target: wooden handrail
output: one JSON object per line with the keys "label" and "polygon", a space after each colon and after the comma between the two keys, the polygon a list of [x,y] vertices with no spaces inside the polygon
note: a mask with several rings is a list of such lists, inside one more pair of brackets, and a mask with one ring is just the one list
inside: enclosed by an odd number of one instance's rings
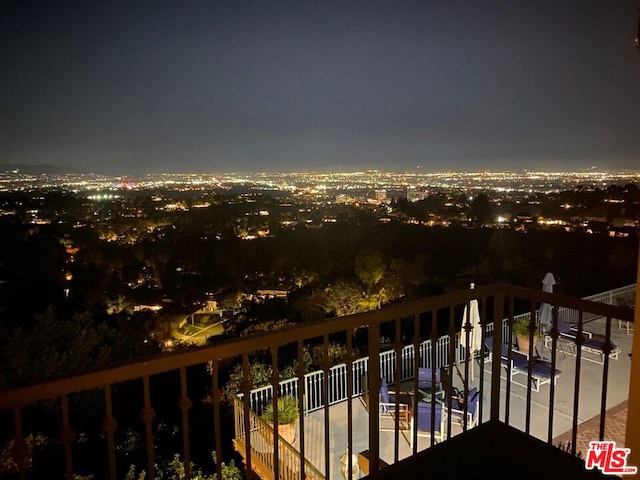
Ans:
{"label": "wooden handrail", "polygon": [[[251,429],[251,455],[255,456],[270,472],[275,472],[273,461],[274,443],[273,445],[274,431],[273,427],[250,409],[249,413]],[[280,465],[279,470],[280,476],[283,480],[300,479],[300,457],[298,451],[279,434],[278,443]],[[240,398],[235,397],[233,401],[234,405],[234,416],[236,428],[236,434],[235,439],[246,445],[246,432],[244,428],[244,404]],[[304,466],[305,478],[319,480],[324,480],[325,476],[305,458]]]}

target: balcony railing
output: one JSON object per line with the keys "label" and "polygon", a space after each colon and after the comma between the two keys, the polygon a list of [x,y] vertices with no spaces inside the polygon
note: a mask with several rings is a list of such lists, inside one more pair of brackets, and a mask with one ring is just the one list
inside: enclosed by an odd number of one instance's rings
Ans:
{"label": "balcony railing", "polygon": [[[123,459],[118,439],[134,408],[141,416],[140,434],[144,444],[146,478],[155,478],[159,453],[157,435],[160,408],[166,408],[167,398],[173,396],[177,400],[172,403],[181,438],[179,451],[185,479],[191,479],[192,452],[203,447],[192,439],[197,429],[193,417],[205,404],[210,406],[211,446],[217,459],[223,459],[223,451],[234,437],[225,424],[226,409],[235,407],[235,439],[248,469],[266,469],[268,478],[327,478],[339,475],[330,464],[329,441],[323,444],[325,465],[310,465],[305,452],[313,439],[305,438],[305,414],[299,417],[299,437],[294,448],[282,439],[258,415],[267,401],[275,406],[280,395],[291,395],[298,398],[300,412],[324,411],[324,439],[329,438],[329,405],[362,394],[365,380],[370,392],[378,392],[382,375],[393,380],[413,379],[414,392],[418,390],[417,379],[412,376],[418,366],[445,365],[453,378],[453,360],[462,363],[464,377],[468,379],[471,357],[456,338],[463,307],[473,299],[480,301],[483,337],[490,336],[492,323],[503,322],[503,328],[493,332],[494,347],[508,337],[515,317],[521,313],[533,315],[542,302],[551,304],[556,312],[575,311],[576,325],[581,329],[588,318],[604,318],[606,324],[605,343],[610,345],[612,319],[632,321],[633,311],[618,306],[499,284],[389,306],[375,311],[298,326],[262,335],[225,341],[218,344],[31,386],[0,392],[0,412],[4,412],[2,432],[14,441],[12,452],[20,479],[57,474],[51,467],[37,462],[27,439],[36,426],[46,424],[49,430],[57,430],[60,444],[59,458],[50,461],[63,469],[67,479],[74,479],[83,455],[80,427],[82,420],[77,394],[90,394],[102,411],[103,429],[98,444],[104,448],[96,458],[95,478],[124,479],[127,472],[127,459]],[[480,406],[480,418],[503,419],[509,424],[509,396],[504,400],[507,414],[501,413],[500,362],[493,362],[488,368],[491,373],[490,388],[480,393],[490,401]],[[326,360],[321,372],[305,372],[304,347],[309,344],[320,345],[327,360],[330,342],[346,344],[347,361],[333,368]],[[241,395],[230,408],[222,402],[225,376],[233,364],[240,364],[242,373]],[[252,391],[251,365],[257,356],[268,359],[273,373],[269,387]],[[380,438],[378,415],[368,415],[370,472],[378,471]],[[602,369],[601,414],[603,435],[606,410],[609,359],[606,355]],[[208,370],[207,401],[193,393],[201,384],[190,380],[190,373]],[[347,402],[347,449],[353,451],[353,414],[351,402]],[[296,359],[297,377],[281,383],[280,373],[287,362]],[[366,349],[367,359],[354,359],[355,330],[367,341],[358,348]],[[577,403],[579,399],[580,355],[576,360],[574,419],[577,425]],[[551,384],[549,392],[550,409],[548,443],[552,441],[554,388]],[[525,432],[529,432],[531,397],[530,381],[526,396]],[[381,353],[380,339],[383,333],[391,338],[392,349]],[[376,413],[379,401],[377,395],[369,395],[369,409]],[[552,366],[556,361],[557,330],[553,329]],[[482,389],[485,369],[484,357],[479,356]],[[218,477],[222,479],[222,466],[219,460],[215,467]],[[417,443],[414,438],[412,450],[416,453]],[[399,461],[397,446],[394,461]]]}

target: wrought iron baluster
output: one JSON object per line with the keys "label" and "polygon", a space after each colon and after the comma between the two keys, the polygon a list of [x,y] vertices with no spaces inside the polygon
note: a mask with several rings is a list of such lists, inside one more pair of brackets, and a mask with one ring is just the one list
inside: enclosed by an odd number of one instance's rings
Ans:
{"label": "wrought iron baluster", "polygon": [[105,401],[105,418],[103,427],[107,437],[108,452],[109,470],[110,480],[116,480],[117,476],[116,466],[115,445],[115,432],[118,425],[113,415],[112,391],[111,384],[109,384],[104,387]]}
{"label": "wrought iron baluster", "polygon": [[[509,294],[508,317],[507,323],[508,327],[508,333],[507,338],[508,342],[507,355],[506,389],[505,402],[505,424],[509,424],[511,400],[511,374],[513,353],[513,342],[514,310],[514,296]],[[494,350],[494,354],[499,357],[495,360],[499,366],[502,362],[502,343],[497,350]],[[499,381],[499,375],[497,379],[492,376],[492,381]],[[500,324],[503,320],[499,317],[498,317]],[[494,329],[494,335],[498,329]]]}
{"label": "wrought iron baluster", "polygon": [[278,407],[278,399],[280,394],[279,389],[279,376],[277,359],[278,355],[277,346],[272,346],[270,350],[272,363],[271,366],[272,370],[271,383],[273,392],[271,402],[272,402],[273,422],[274,458],[273,458],[274,478],[278,479],[280,471],[280,442],[279,429],[280,421]]}
{"label": "wrought iron baluster", "polygon": [[155,412],[151,405],[150,393],[149,376],[145,374],[143,381],[144,407],[142,413],[142,417],[145,423],[147,460],[147,474],[150,479],[155,479],[155,474],[154,446],[153,444],[153,420],[155,416]]}
{"label": "wrought iron baluster", "polygon": [[[418,399],[418,374],[421,363],[421,351],[420,346],[421,342],[420,329],[420,315],[416,312],[413,317],[414,328],[413,347],[414,354],[413,357],[413,390],[414,398]],[[417,428],[414,428],[412,432],[413,454],[417,454]],[[416,408],[415,402],[412,408]]]}
{"label": "wrought iron baluster", "polygon": [[14,454],[16,458],[20,479],[25,480],[27,479],[27,446],[23,434],[21,412],[22,414],[22,407],[18,405],[13,408],[14,427],[15,439]]}
{"label": "wrought iron baluster", "polygon": [[[432,376],[431,380],[432,384],[432,392],[431,424],[432,432],[434,431],[436,410],[433,401],[435,399],[436,373],[437,365],[436,360],[437,328],[437,310],[431,310],[430,352],[430,367],[432,372]],[[430,446],[434,446],[435,442],[435,437],[432,433],[430,440]],[[417,327],[419,327],[419,314],[416,313]],[[417,439],[417,427],[416,425],[414,441]],[[443,438],[443,432],[440,432],[440,438]],[[417,453],[417,448],[415,448],[413,453]],[[443,408],[440,415],[444,414]],[[418,329],[418,335],[420,335],[420,331]],[[442,382],[442,375],[440,379]],[[416,383],[416,390],[417,388],[417,381]]]}
{"label": "wrought iron baluster", "polygon": [[[396,318],[394,321],[395,333],[395,338],[393,346],[395,359],[394,369],[395,385],[396,394],[395,397],[395,413],[394,417],[395,422],[394,435],[394,463],[397,463],[399,459],[400,421],[400,395],[401,391],[400,387],[401,383],[401,353],[402,349],[401,336],[401,329],[400,318]],[[411,406],[411,408],[415,408],[415,404]]]}
{"label": "wrought iron baluster", "polygon": [[530,303],[529,318],[529,349],[527,367],[526,407],[525,420],[525,433],[530,434],[531,403],[532,399],[533,357],[535,350],[534,338],[537,331],[535,319],[535,304],[532,300]]}
{"label": "wrought iron baluster", "polygon": [[479,376],[479,393],[478,393],[480,401],[478,403],[478,424],[483,423],[484,390],[485,370],[485,354],[484,356],[487,324],[486,319],[488,297],[482,297],[480,321],[480,328],[481,336],[479,362],[480,367]]}
{"label": "wrought iron baluster", "polygon": [[214,434],[215,436],[216,470],[216,478],[221,479],[222,477],[222,452],[221,425],[220,404],[222,397],[219,385],[219,363],[217,359],[211,360],[212,378],[211,398],[213,405]]}
{"label": "wrought iron baluster", "polygon": [[[456,338],[455,325],[455,310],[451,305],[448,309],[449,313],[449,323],[448,327],[449,333],[449,339],[448,372],[449,390],[453,393],[453,386],[454,364],[456,360],[456,351],[454,338]],[[451,439],[452,415],[447,415],[447,439]],[[450,413],[453,407],[452,400],[452,396],[451,394],[447,400],[447,411]]]}
{"label": "wrought iron baluster", "polygon": [[75,434],[70,426],[69,413],[68,396],[64,393],[61,397],[62,423],[61,438],[65,453],[66,479],[68,480],[73,480],[74,477],[73,470],[72,443],[75,438]]}
{"label": "wrought iron baluster", "polygon": [[[491,376],[491,396],[490,419],[496,421],[500,419],[500,378],[502,366],[501,363],[502,339],[503,333],[502,323],[504,311],[504,305],[505,297],[503,292],[496,292],[494,299],[493,326],[492,339],[493,345],[492,349],[493,353]],[[509,381],[507,382],[507,400],[508,396]],[[512,332],[508,332],[508,338]]]}
{"label": "wrought iron baluster", "polygon": [[579,397],[581,362],[581,357],[583,338],[582,339],[583,331],[583,312],[581,309],[578,313],[578,324],[577,337],[575,341],[576,345],[575,377],[574,380],[574,396],[573,413],[572,430],[571,451],[572,455],[576,455],[576,446],[577,440]]}
{"label": "wrought iron baluster", "polygon": [[306,370],[304,359],[304,346],[302,340],[298,340],[297,347],[297,360],[298,364],[296,373],[298,378],[298,406],[300,414],[299,417],[299,460],[301,466],[300,475],[300,480],[304,480],[306,476],[305,473],[305,427],[306,407],[305,403],[306,393],[306,380],[305,376]]}
{"label": "wrought iron baluster", "polygon": [[[551,343],[551,371],[555,379],[557,356],[557,350],[558,330],[557,326],[558,322],[558,308],[556,304],[553,306],[552,327],[550,332],[552,340]],[[549,406],[549,413],[548,436],[547,443],[552,445],[553,441],[554,401],[555,403],[555,380],[550,381]]]}
{"label": "wrought iron baluster", "polygon": [[191,478],[190,438],[189,431],[189,411],[192,405],[192,403],[188,396],[187,389],[187,384],[186,367],[180,367],[180,374],[181,396],[179,400],[178,405],[181,410],[182,418],[183,437],[184,459],[184,473],[186,480],[190,480]]}
{"label": "wrought iron baluster", "polygon": [[605,433],[606,410],[607,394],[608,378],[610,355],[613,347],[611,341],[611,327],[612,319],[610,315],[606,315],[605,341],[602,347],[603,353],[603,363],[602,386],[600,421],[599,432],[599,440],[603,441]]}
{"label": "wrought iron baluster", "polygon": [[348,457],[348,472],[354,472],[353,458],[354,454],[353,445],[353,376],[353,361],[354,359],[352,343],[352,331],[346,330],[347,355],[345,360],[346,364],[347,390],[347,452],[349,453]]}
{"label": "wrought iron baluster", "polygon": [[329,386],[328,378],[329,372],[329,357],[328,352],[329,338],[326,332],[323,336],[323,360],[322,364],[323,374],[322,382],[324,423],[324,435],[325,443],[324,441],[325,459],[325,474],[327,478],[331,478],[330,465],[330,431],[329,402],[328,390]]}
{"label": "wrought iron baluster", "polygon": [[245,439],[245,461],[248,472],[252,470],[251,434],[252,434],[250,414],[250,408],[249,395],[251,387],[251,383],[249,363],[248,353],[244,352],[242,356],[242,367],[243,379],[241,389],[243,396],[242,400],[243,404]]}
{"label": "wrought iron baluster", "polygon": [[380,381],[380,324],[376,322],[369,324],[368,340],[369,354],[368,398],[369,414],[369,440],[370,462],[370,469],[369,474],[374,475],[379,469],[379,403]]}

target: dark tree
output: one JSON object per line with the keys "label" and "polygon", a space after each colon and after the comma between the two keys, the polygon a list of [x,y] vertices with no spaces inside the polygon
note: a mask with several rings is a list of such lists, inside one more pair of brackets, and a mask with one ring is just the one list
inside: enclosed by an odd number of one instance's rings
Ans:
{"label": "dark tree", "polygon": [[471,203],[471,211],[477,225],[481,226],[487,223],[491,219],[492,211],[492,205],[487,195],[483,193],[481,193],[474,198]]}

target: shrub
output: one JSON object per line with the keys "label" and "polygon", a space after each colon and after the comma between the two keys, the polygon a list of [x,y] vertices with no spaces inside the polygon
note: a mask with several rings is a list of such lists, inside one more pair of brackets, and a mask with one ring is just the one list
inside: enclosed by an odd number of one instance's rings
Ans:
{"label": "shrub", "polygon": [[[294,423],[298,418],[299,414],[298,409],[298,402],[294,397],[288,396],[278,397],[277,404],[278,424],[282,425]],[[269,402],[266,406],[262,415],[262,418],[266,421],[273,423],[273,402]]]}
{"label": "shrub", "polygon": [[[530,332],[530,327],[529,320],[521,319],[513,324],[513,331],[512,329],[514,335],[529,336]],[[539,337],[539,333],[536,329],[534,332],[534,338]]]}

